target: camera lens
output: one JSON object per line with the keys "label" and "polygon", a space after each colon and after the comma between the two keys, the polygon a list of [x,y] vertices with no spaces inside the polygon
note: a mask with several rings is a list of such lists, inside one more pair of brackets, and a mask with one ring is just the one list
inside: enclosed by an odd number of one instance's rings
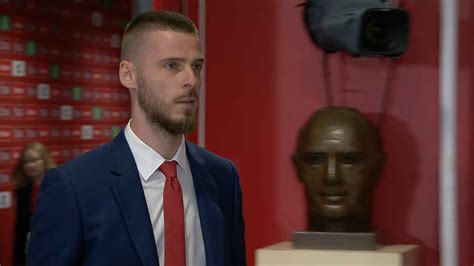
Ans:
{"label": "camera lens", "polygon": [[370,9],[365,14],[362,24],[361,40],[362,42],[362,50],[378,54],[391,55],[398,55],[405,49],[407,40],[408,30],[408,16],[405,11],[397,9]]}
{"label": "camera lens", "polygon": [[382,20],[373,19],[366,24],[364,32],[365,32],[365,37],[367,44],[375,50],[386,50],[393,46],[394,46],[395,42],[393,42],[393,32],[387,22]]}

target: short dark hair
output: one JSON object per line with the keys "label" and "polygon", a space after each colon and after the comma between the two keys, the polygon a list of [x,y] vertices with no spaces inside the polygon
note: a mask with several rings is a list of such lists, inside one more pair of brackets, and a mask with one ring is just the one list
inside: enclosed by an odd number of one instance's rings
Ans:
{"label": "short dark hair", "polygon": [[344,116],[349,117],[368,130],[369,134],[373,134],[373,138],[376,149],[381,152],[382,150],[382,143],[378,128],[373,125],[369,119],[355,108],[339,106],[328,106],[330,107],[325,107],[314,112],[300,130],[298,136],[296,149],[296,153],[300,153],[303,149],[304,141],[308,134],[309,128],[310,130],[310,125],[320,118],[328,114],[339,114]]}
{"label": "short dark hair", "polygon": [[198,30],[192,21],[187,17],[179,13],[168,11],[148,11],[139,15],[129,22],[125,28],[122,40],[121,53],[121,60],[129,60],[133,53],[139,49],[138,46],[141,42],[141,38],[143,34],[152,30],[158,30],[179,32],[193,34],[198,34]]}

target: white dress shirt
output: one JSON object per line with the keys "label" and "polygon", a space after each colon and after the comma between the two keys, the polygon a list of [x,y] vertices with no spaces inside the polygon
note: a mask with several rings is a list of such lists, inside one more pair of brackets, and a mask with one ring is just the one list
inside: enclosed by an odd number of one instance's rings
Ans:
{"label": "white dress shirt", "polygon": [[[166,177],[158,168],[165,160],[162,156],[138,138],[132,130],[129,122],[125,129],[125,136],[134,158],[137,166],[144,192],[152,226],[158,254],[160,266],[164,266],[165,255],[164,252],[164,244],[165,238],[163,208],[163,191]],[[186,153],[185,139],[183,135],[181,143],[176,153],[171,160],[177,161],[177,176],[181,186],[183,195],[185,227],[186,264],[189,266],[204,266],[206,265],[204,244],[193,181],[192,175]]]}

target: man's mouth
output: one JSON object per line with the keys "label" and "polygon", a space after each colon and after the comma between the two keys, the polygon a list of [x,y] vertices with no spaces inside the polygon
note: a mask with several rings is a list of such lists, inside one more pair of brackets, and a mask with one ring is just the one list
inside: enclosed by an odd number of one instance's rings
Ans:
{"label": "man's mouth", "polygon": [[185,97],[187,98],[182,98],[176,101],[176,103],[183,104],[193,105],[198,102],[196,97]]}

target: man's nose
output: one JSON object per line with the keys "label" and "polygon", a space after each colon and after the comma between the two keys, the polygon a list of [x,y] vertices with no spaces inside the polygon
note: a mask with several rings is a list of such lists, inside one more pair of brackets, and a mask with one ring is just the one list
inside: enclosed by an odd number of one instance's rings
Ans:
{"label": "man's nose", "polygon": [[187,89],[192,89],[196,88],[200,80],[200,74],[194,70],[192,66],[187,66],[184,71],[184,88]]}

